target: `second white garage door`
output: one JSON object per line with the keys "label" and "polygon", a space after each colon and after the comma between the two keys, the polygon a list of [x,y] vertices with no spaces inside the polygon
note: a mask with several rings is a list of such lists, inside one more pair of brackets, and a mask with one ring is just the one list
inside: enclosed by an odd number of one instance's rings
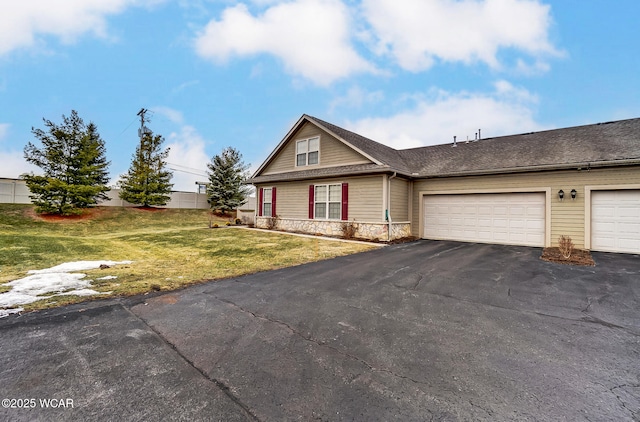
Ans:
{"label": "second white garage door", "polygon": [[591,228],[592,232],[591,249],[599,251],[634,253],[640,253],[640,190],[622,190],[618,191],[592,191],[591,211],[592,215]]}
{"label": "second white garage door", "polygon": [[424,220],[424,238],[429,239],[453,240],[471,242],[538,246],[543,247],[545,243],[545,193],[501,193],[498,194],[425,195],[423,200]]}

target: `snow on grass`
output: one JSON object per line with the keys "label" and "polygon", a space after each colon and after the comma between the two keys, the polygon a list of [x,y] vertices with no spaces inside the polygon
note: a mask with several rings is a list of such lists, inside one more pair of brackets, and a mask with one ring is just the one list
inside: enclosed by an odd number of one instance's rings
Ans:
{"label": "snow on grass", "polygon": [[[90,289],[92,280],[86,278],[86,274],[73,272],[100,268],[102,266],[109,266],[129,264],[133,261],[78,261],[65,263],[46,269],[28,271],[29,276],[5,284],[12,288],[7,292],[0,294],[0,308],[8,308],[26,304],[58,295],[72,295],[85,296],[103,294],[110,294],[110,292],[100,292]],[[5,317],[13,313],[21,312],[23,308],[0,310],[0,318]],[[115,276],[107,276],[100,279],[107,279],[116,278]]]}
{"label": "snow on grass", "polygon": [[96,280],[108,280],[117,279],[117,276],[109,275],[111,276],[108,276],[96,278]]}
{"label": "snow on grass", "polygon": [[133,261],[122,261],[118,262],[112,261],[76,261],[61,264],[50,268],[39,270],[32,270],[28,271],[28,274],[36,274],[59,273],[66,273],[74,271],[81,271],[95,269],[99,269],[102,265],[111,266],[125,264],[129,264]]}
{"label": "snow on grass", "polygon": [[21,306],[20,308],[4,309],[0,309],[0,318],[3,318],[12,314],[19,313],[25,310]]}

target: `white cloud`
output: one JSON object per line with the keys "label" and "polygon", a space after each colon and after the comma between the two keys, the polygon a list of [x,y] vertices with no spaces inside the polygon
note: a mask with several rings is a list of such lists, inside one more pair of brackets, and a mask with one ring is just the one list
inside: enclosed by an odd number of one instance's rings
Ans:
{"label": "white cloud", "polygon": [[374,67],[359,55],[351,45],[352,18],[349,9],[340,0],[296,0],[273,5],[259,16],[252,15],[244,3],[225,9],[220,20],[211,20],[195,41],[195,48],[199,55],[219,63],[224,63],[235,57],[253,56],[264,53],[273,55],[282,60],[288,72],[305,78],[321,85],[327,85],[336,80],[361,72],[375,72]]}
{"label": "white cloud", "polygon": [[184,123],[184,118],[182,112],[168,107],[160,106],[151,107],[151,111],[160,115],[166,118],[173,123],[180,124]]}
{"label": "white cloud", "polygon": [[393,116],[378,118],[369,118],[344,124],[351,130],[397,149],[448,143],[452,142],[454,134],[460,142],[465,142],[468,136],[472,141],[480,128],[483,138],[541,130],[546,128],[535,121],[534,113],[538,98],[524,89],[516,87],[505,81],[500,81],[495,83],[495,92],[480,93],[433,91],[427,96],[420,95],[414,106]]}
{"label": "white cloud", "polygon": [[133,6],[150,6],[160,3],[166,0],[30,0],[26,1],[3,1],[0,5],[0,56],[20,48],[31,47],[41,42],[45,36],[53,36],[65,43],[74,42],[81,34],[90,33],[99,37],[108,37],[106,17],[123,12],[127,8]]}
{"label": "white cloud", "polygon": [[5,138],[8,133],[8,132],[10,125],[11,124],[4,123],[0,123],[0,142]]}
{"label": "white cloud", "polygon": [[[362,7],[363,13],[371,26],[377,43],[374,47],[379,54],[392,55],[402,68],[415,72],[426,70],[438,61],[471,63],[481,61],[494,68],[499,68],[498,49],[512,48],[536,57],[542,57],[559,54],[548,39],[548,31],[551,24],[550,6],[542,4],[537,0],[403,0],[401,8],[396,0],[363,0]],[[537,70],[544,69],[544,64],[538,61]],[[520,61],[519,66],[525,65]]]}
{"label": "white cloud", "polygon": [[176,87],[171,90],[172,95],[173,94],[177,94],[192,86],[198,85],[201,82],[198,80],[192,80],[183,83]]}
{"label": "white cloud", "polygon": [[13,178],[19,178],[20,175],[26,173],[42,174],[41,169],[33,165],[26,162],[22,151],[0,151],[0,163],[2,163],[0,170],[0,177]]}
{"label": "white cloud", "polygon": [[380,91],[367,92],[358,86],[356,86],[349,89],[344,96],[338,97],[331,101],[329,108],[331,114],[336,108],[358,109],[365,105],[369,105],[378,103],[384,99],[384,93]]}
{"label": "white cloud", "polygon": [[205,151],[206,142],[194,127],[186,125],[182,127],[179,132],[173,132],[168,137],[168,143],[166,146],[170,148],[169,156],[166,160],[173,171],[172,183],[174,184],[173,190],[196,192],[195,181],[206,181],[207,177],[206,175],[207,165],[211,158]]}

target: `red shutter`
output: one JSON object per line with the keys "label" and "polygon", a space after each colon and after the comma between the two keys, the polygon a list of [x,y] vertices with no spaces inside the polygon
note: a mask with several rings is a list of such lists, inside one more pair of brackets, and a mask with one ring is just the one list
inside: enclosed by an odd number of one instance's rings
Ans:
{"label": "red shutter", "polygon": [[272,196],[271,211],[271,215],[272,217],[276,217],[276,187],[272,187],[271,192],[272,190]]}
{"label": "red shutter", "polygon": [[308,213],[309,219],[313,219],[314,217],[314,202],[315,186],[313,185],[309,185],[309,206]]}
{"label": "red shutter", "polygon": [[348,220],[348,183],[342,183],[342,213],[342,220]]}
{"label": "red shutter", "polygon": [[258,216],[262,216],[263,214],[263,188],[260,188],[259,191],[259,205]]}

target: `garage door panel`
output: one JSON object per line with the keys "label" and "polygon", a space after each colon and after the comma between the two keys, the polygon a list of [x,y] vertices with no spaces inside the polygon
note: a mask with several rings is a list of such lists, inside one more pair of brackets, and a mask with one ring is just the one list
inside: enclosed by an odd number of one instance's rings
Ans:
{"label": "garage door panel", "polygon": [[493,220],[493,226],[497,228],[504,228],[508,227],[508,220],[503,218],[497,218]]}
{"label": "garage door panel", "polygon": [[626,222],[620,222],[622,223],[618,223],[617,228],[619,232],[630,234],[628,235],[636,234],[636,236],[639,232],[640,223]]}
{"label": "garage door panel", "polygon": [[492,233],[489,231],[478,231],[478,238],[487,241],[491,241],[492,239]]}
{"label": "garage door panel", "polygon": [[631,253],[640,253],[640,190],[621,190],[617,191],[594,191],[591,195],[591,249],[601,251]]}
{"label": "garage door panel", "polygon": [[494,232],[493,236],[493,240],[496,242],[501,243],[509,241],[509,239],[508,232]]}
{"label": "garage door panel", "polygon": [[540,218],[540,217],[544,218],[545,213],[545,209],[544,206],[532,205],[528,207],[527,208],[526,213],[527,217]]}
{"label": "garage door panel", "polygon": [[[424,238],[459,240],[462,241],[511,244],[538,246],[544,246],[545,232],[545,193],[519,193],[511,194],[500,194],[428,195],[424,197]],[[437,214],[434,218],[433,212]]]}
{"label": "garage door panel", "polygon": [[531,220],[527,220],[526,225],[527,229],[529,229],[529,231],[535,230],[536,231],[544,232],[545,227],[544,222],[545,221],[539,220],[533,220],[529,219]]}
{"label": "garage door panel", "polygon": [[525,206],[521,205],[516,205],[518,206],[514,206],[510,207],[510,216],[515,217],[520,217],[526,215]]}
{"label": "garage door panel", "polygon": [[509,221],[509,226],[512,231],[515,229],[520,229],[524,228],[526,224],[525,223],[523,220],[516,220],[512,219],[510,220]]}
{"label": "garage door panel", "polygon": [[504,216],[508,215],[508,208],[504,206],[500,205],[501,206],[497,206],[493,207],[493,215],[500,216]]}
{"label": "garage door panel", "polygon": [[625,205],[618,208],[618,212],[617,215],[622,218],[628,218],[635,219],[640,217],[640,209],[636,207],[638,206],[636,205]]}

